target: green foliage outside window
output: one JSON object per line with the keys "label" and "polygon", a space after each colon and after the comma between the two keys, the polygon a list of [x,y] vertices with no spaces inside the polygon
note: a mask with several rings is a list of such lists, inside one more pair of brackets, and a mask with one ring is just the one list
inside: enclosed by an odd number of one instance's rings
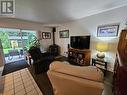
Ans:
{"label": "green foliage outside window", "polygon": [[10,48],[11,48],[10,41],[8,38],[8,34],[6,32],[0,31],[0,37],[2,44],[2,45],[5,49]]}
{"label": "green foliage outside window", "polygon": [[[25,49],[25,52],[27,50],[32,46],[36,44],[37,46],[38,42],[37,44],[38,40],[37,42],[36,32],[31,31],[29,30],[30,31],[26,30],[22,30],[21,34],[19,31],[15,31],[13,32],[12,28],[10,32],[9,28],[7,31],[5,27],[5,29],[1,28],[0,29],[0,37],[2,44],[4,52],[4,54],[7,54],[9,50],[12,50],[13,49],[11,45],[11,40],[16,40],[18,43],[18,48],[15,49],[23,49],[21,48]],[[11,37],[15,38],[13,39],[8,39]],[[21,37],[22,35],[22,39],[21,41]],[[23,46],[25,47],[22,47]]]}

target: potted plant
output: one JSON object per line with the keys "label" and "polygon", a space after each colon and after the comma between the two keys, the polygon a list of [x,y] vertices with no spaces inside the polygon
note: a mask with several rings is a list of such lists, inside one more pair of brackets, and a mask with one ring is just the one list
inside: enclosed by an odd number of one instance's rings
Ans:
{"label": "potted plant", "polygon": [[34,39],[29,42],[30,44],[30,48],[39,48],[40,47],[40,43],[36,36],[33,38]]}

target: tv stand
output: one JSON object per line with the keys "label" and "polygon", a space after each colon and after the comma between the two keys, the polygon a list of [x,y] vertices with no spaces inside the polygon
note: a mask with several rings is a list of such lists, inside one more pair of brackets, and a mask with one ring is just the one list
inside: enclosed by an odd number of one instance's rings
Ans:
{"label": "tv stand", "polygon": [[68,60],[71,64],[83,66],[89,66],[90,65],[90,61],[91,55],[90,57],[91,54],[89,49],[80,49],[68,48]]}

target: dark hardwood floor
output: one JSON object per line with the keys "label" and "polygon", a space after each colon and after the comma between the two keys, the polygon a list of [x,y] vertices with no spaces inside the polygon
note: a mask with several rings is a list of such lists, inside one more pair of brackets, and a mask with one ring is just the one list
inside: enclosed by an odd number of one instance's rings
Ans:
{"label": "dark hardwood floor", "polygon": [[53,93],[53,89],[48,77],[46,72],[44,72],[40,74],[35,74],[34,72],[34,68],[32,64],[29,68],[28,68],[33,77],[38,85],[43,94],[44,95],[55,95]]}

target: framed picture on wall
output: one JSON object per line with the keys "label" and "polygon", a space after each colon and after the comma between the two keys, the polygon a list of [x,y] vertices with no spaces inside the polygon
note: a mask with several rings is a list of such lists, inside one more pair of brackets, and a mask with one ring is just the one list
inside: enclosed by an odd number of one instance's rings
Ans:
{"label": "framed picture on wall", "polygon": [[69,38],[69,30],[62,30],[64,31],[59,31],[59,34],[60,38]]}
{"label": "framed picture on wall", "polygon": [[111,25],[99,26],[97,30],[97,36],[100,37],[113,37],[118,36],[119,25],[118,24],[116,25]]}
{"label": "framed picture on wall", "polygon": [[49,32],[42,32],[42,38],[45,39],[51,39],[51,33]]}

